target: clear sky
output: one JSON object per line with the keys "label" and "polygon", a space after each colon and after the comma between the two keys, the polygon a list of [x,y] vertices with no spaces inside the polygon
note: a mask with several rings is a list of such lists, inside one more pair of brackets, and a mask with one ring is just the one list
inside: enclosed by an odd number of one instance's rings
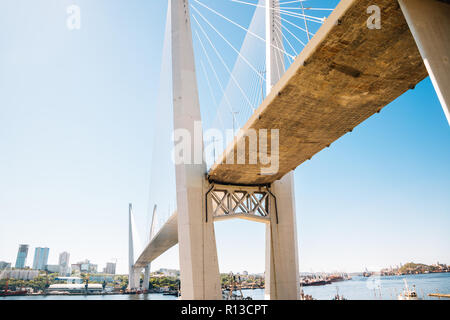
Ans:
{"label": "clear sky", "polygon": [[[107,261],[118,258],[118,272],[127,272],[128,228],[128,203],[133,202],[137,222],[144,235],[148,219],[149,195],[156,104],[160,79],[167,1],[117,0],[3,0],[0,4],[0,259],[14,264],[19,244],[25,243],[31,246],[26,264],[31,265],[35,246],[50,247],[49,264],[56,264],[60,252],[69,251],[71,264],[87,258],[103,268]],[[450,189],[450,128],[428,77],[391,104],[296,170],[295,175],[300,267],[301,271],[360,271],[366,267],[373,270],[407,261],[450,263],[450,203],[448,193]],[[215,224],[221,272],[237,271],[264,272],[264,226],[238,220]],[[176,246],[153,263],[153,268],[178,268],[178,252]],[[81,7],[81,29],[70,31],[66,25],[68,6],[73,4]],[[240,20],[250,19],[249,11],[238,11]],[[224,10],[230,16],[235,8],[228,5]],[[199,76],[200,90],[206,90],[204,81]],[[242,34],[233,40],[242,41]]]}

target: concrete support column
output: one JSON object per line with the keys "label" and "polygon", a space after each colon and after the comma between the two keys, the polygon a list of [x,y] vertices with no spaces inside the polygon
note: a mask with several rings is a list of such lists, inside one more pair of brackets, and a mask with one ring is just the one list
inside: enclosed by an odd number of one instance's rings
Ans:
{"label": "concrete support column", "polygon": [[449,109],[450,105],[450,4],[435,0],[398,0],[407,22],[420,52],[445,114],[450,125],[450,113]]}
{"label": "concrete support column", "polygon": [[[156,215],[157,205],[155,204],[153,209],[152,218],[149,231],[149,237],[148,242],[150,243],[153,237],[155,232],[156,220]],[[149,290],[149,284],[151,267],[151,263],[150,263],[145,267],[144,272],[143,290]]]}
{"label": "concrete support column", "polygon": [[150,264],[148,264],[146,268],[145,266],[144,273],[143,290],[149,290],[150,271]]}
{"label": "concrete support column", "polygon": [[140,288],[140,277],[142,272],[142,268],[135,268],[133,267],[129,274],[128,289],[131,290],[136,290]]}
{"label": "concrete support column", "polygon": [[[275,201],[271,201],[271,220],[266,229],[266,263],[265,286],[265,293],[266,299],[275,300],[297,300],[300,296],[298,250],[294,189],[294,175],[292,171],[276,182],[272,186],[272,191],[276,198],[276,208],[275,207]],[[276,209],[278,214],[278,224],[277,222]]]}
{"label": "concrete support column", "polygon": [[129,260],[129,272],[128,285],[128,289],[131,290],[136,289],[135,282],[135,278],[136,278],[135,274],[134,261],[134,252],[133,231],[133,222],[132,209],[132,205],[130,202],[129,207]]}
{"label": "concrete support column", "polygon": [[171,7],[172,35],[173,97],[174,119],[174,130],[182,129],[189,132],[191,137],[190,143],[192,154],[192,158],[189,163],[175,164],[176,176],[179,250],[180,264],[181,298],[198,300],[207,299],[222,299],[213,220],[211,219],[206,223],[205,202],[204,198],[206,186],[205,180],[206,166],[203,160],[203,143],[200,111],[195,68],[188,0],[170,0]]}
{"label": "concrete support column", "polygon": [[141,268],[135,268],[134,271],[134,278],[133,276],[134,282],[134,288],[136,289],[140,289],[140,285],[141,275],[143,269]]}
{"label": "concrete support column", "polygon": [[129,270],[128,285],[127,289],[129,290],[133,290],[136,289],[135,282],[135,273],[133,269],[131,270]]}

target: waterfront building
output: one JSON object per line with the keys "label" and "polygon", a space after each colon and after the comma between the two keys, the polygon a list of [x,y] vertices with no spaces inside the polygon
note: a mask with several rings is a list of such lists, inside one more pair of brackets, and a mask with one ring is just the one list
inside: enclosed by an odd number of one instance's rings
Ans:
{"label": "waterfront building", "polygon": [[70,254],[67,252],[61,252],[59,256],[59,266],[60,268],[59,273],[62,275],[66,275],[70,274],[69,269],[70,268],[69,265]]}
{"label": "waterfront building", "polygon": [[102,284],[88,284],[88,287],[86,288],[85,284],[54,284],[49,286],[48,291],[49,292],[59,292],[80,293],[85,293],[86,291],[91,294],[94,293],[100,293],[104,290]]}
{"label": "waterfront building", "polygon": [[6,262],[4,261],[0,261],[0,270],[6,269],[10,269],[11,267],[11,263]]}
{"label": "waterfront building", "polygon": [[93,282],[104,283],[102,282],[110,283],[114,282],[114,277],[110,275],[94,275],[89,277],[89,282]]}
{"label": "waterfront building", "polygon": [[33,263],[33,268],[31,269],[40,270],[44,270],[46,265],[47,265],[48,261],[49,248],[45,247],[46,248],[38,247],[36,248],[35,249],[35,253]]}
{"label": "waterfront building", "polygon": [[84,273],[97,273],[97,267],[99,267],[95,264],[93,264],[88,260],[86,258],[86,260],[70,265],[72,266],[72,270],[77,272]]}
{"label": "waterfront building", "polygon": [[17,269],[21,269],[25,267],[28,251],[29,245],[23,244],[22,243],[19,247],[19,248],[15,265],[16,270]]}
{"label": "waterfront building", "polygon": [[81,273],[81,265],[78,263],[74,264],[71,264],[71,268],[72,272],[79,273]]}
{"label": "waterfront building", "polygon": [[180,273],[179,270],[171,269],[161,268],[159,271],[160,274],[161,272],[164,276],[171,277],[179,277]]}
{"label": "waterfront building", "polygon": [[55,280],[58,281],[65,281],[67,285],[68,284],[82,284],[83,282],[82,278],[78,277],[56,277]]}
{"label": "waterfront building", "polygon": [[116,263],[112,263],[108,262],[106,265],[105,270],[104,268],[104,273],[109,274],[110,274],[114,275],[116,271]]}
{"label": "waterfront building", "polygon": [[5,270],[4,272],[0,273],[0,279],[8,279],[27,280],[32,280],[36,278],[39,274],[39,270],[30,270],[28,269],[24,270],[17,269],[15,270]]}
{"label": "waterfront building", "polygon": [[50,273],[59,273],[60,271],[60,266],[58,265],[46,265],[44,269]]}
{"label": "waterfront building", "polygon": [[94,264],[90,264],[88,269],[89,271],[89,273],[97,273],[98,271],[97,272],[98,265]]}

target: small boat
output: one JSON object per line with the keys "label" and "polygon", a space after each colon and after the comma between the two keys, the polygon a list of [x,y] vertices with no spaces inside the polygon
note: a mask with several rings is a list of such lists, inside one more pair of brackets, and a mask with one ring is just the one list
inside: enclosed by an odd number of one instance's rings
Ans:
{"label": "small boat", "polygon": [[177,290],[172,290],[165,292],[162,294],[167,296],[169,295],[173,296],[177,296],[178,298],[179,294],[179,291]]}
{"label": "small boat", "polygon": [[370,277],[372,275],[371,271],[370,273],[366,267],[365,270],[362,275],[364,277]]}
{"label": "small boat", "polygon": [[332,300],[347,300],[343,295],[339,295],[339,290],[337,286],[336,288],[336,292],[337,290],[336,294]]}
{"label": "small boat", "polygon": [[233,273],[230,273],[229,278],[228,284],[222,291],[222,296],[223,300],[252,300],[252,298],[250,297],[244,297],[244,296],[242,292],[242,286],[240,283],[240,276],[233,275]]}
{"label": "small boat", "polygon": [[398,300],[420,300],[420,299],[417,294],[415,289],[415,285],[413,285],[413,289],[411,291],[408,287],[408,285],[406,279],[403,279],[405,284],[405,287],[402,293],[398,296]]}
{"label": "small boat", "polygon": [[312,295],[305,294],[302,288],[300,290],[300,300],[314,300],[314,297],[313,299]]}

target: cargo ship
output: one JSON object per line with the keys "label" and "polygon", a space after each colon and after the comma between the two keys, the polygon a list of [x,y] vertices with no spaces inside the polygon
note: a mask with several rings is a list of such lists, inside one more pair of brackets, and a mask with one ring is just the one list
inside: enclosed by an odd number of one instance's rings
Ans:
{"label": "cargo ship", "polygon": [[305,278],[300,281],[300,284],[303,286],[319,286],[333,283],[330,280],[322,278],[317,278],[313,277],[315,278]]}

